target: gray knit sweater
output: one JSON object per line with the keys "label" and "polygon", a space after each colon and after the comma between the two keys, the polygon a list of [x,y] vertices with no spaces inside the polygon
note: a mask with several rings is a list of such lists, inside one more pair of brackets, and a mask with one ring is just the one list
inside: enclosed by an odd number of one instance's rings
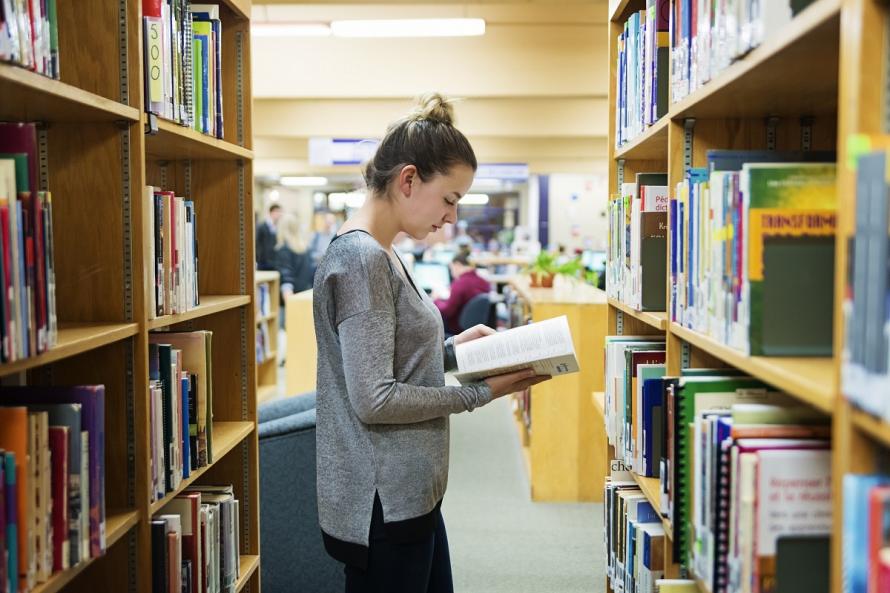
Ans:
{"label": "gray knit sweater", "polygon": [[318,347],[317,396],[317,451],[319,520],[323,532],[342,541],[367,546],[375,491],[379,494],[386,522],[401,521],[430,513],[445,494],[448,473],[449,433],[448,415],[481,407],[492,399],[491,390],[483,383],[459,387],[445,386],[442,316],[426,294],[415,289],[395,267],[387,252],[368,233],[351,232],[334,240],[320,263],[314,281],[314,322]]}

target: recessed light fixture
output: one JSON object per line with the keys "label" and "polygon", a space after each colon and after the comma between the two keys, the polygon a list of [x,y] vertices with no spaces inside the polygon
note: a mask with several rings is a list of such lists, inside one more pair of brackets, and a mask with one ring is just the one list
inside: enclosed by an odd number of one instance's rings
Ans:
{"label": "recessed light fixture", "polygon": [[289,187],[321,187],[328,184],[328,179],[324,177],[300,176],[285,176],[280,178],[279,183],[284,186]]}
{"label": "recessed light fixture", "polygon": [[331,28],[328,24],[322,23],[302,23],[270,22],[263,22],[251,24],[251,36],[256,37],[329,37],[332,33]]}
{"label": "recessed light fixture", "polygon": [[441,19],[379,19],[357,20],[336,20],[331,23],[331,29],[334,35],[340,37],[447,37],[478,36],[484,35],[486,26],[484,19],[472,18],[445,18]]}
{"label": "recessed light fixture", "polygon": [[483,205],[488,204],[489,200],[489,195],[481,193],[467,193],[459,202],[460,205]]}

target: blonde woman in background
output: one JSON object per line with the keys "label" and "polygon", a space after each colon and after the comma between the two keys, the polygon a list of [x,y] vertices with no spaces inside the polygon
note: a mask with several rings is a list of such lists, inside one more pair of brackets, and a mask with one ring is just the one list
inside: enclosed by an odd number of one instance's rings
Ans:
{"label": "blonde woman in background", "polygon": [[290,294],[304,291],[312,288],[313,276],[314,271],[310,256],[307,251],[307,245],[302,233],[299,220],[293,213],[285,213],[279,220],[277,226],[277,241],[275,249],[275,256],[276,268],[281,276],[280,281],[282,304]]}

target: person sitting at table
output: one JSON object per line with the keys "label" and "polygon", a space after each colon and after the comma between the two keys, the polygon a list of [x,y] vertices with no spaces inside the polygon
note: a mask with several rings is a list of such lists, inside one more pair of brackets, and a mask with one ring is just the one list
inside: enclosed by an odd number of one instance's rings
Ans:
{"label": "person sitting at table", "polygon": [[491,289],[489,282],[480,277],[476,272],[475,268],[469,261],[470,250],[461,250],[453,259],[449,265],[452,277],[448,298],[438,298],[434,301],[442,315],[446,332],[455,335],[463,331],[460,327],[458,322],[464,307],[471,299],[479,294],[488,293]]}

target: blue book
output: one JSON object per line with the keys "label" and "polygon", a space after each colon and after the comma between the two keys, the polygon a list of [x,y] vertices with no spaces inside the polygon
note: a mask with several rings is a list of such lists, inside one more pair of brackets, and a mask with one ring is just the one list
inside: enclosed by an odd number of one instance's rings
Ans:
{"label": "blue book", "polygon": [[18,581],[19,563],[18,559],[17,498],[17,488],[15,454],[11,452],[5,452],[2,457],[4,464],[4,477],[6,489],[6,508],[0,511],[6,513],[7,574],[8,580],[8,590],[12,592],[18,591]]}
{"label": "blue book", "polygon": [[868,499],[870,490],[875,487],[890,484],[890,476],[848,474],[843,476],[843,512],[842,589],[843,593],[868,593],[868,556],[869,508]]}
{"label": "blue book", "polygon": [[642,392],[642,428],[643,450],[643,474],[647,477],[659,477],[659,463],[662,456],[661,437],[665,434],[663,425],[664,415],[661,411],[664,407],[664,381],[660,379],[648,379],[643,383]]}
{"label": "blue book", "polygon": [[181,435],[182,440],[183,466],[182,473],[184,478],[188,478],[190,474],[191,455],[190,450],[189,419],[189,403],[190,381],[188,377],[181,379],[182,418]]}
{"label": "blue book", "polygon": [[29,332],[31,325],[31,321],[29,315],[29,305],[27,279],[27,272],[25,252],[25,245],[23,225],[24,220],[23,215],[23,209],[21,201],[16,201],[16,212],[18,228],[18,236],[14,239],[18,241],[18,260],[17,265],[19,269],[20,289],[18,296],[22,322],[19,328],[17,328],[21,339],[22,351],[25,358],[30,357],[30,349]]}

